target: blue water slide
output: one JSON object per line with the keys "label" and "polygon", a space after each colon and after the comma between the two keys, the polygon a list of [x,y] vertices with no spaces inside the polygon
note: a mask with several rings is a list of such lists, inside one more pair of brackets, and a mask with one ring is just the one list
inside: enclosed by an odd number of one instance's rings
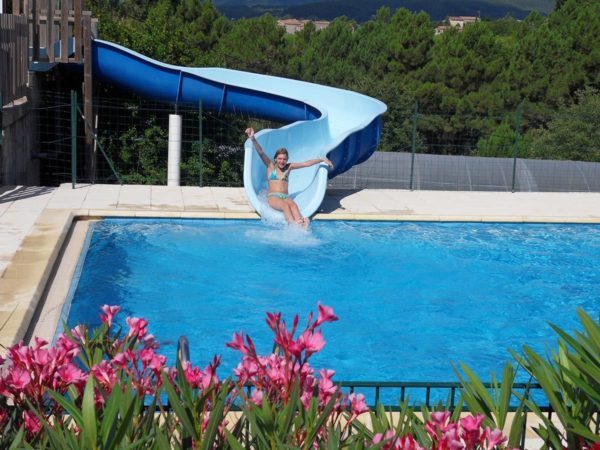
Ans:
{"label": "blue water slide", "polygon": [[[324,163],[294,171],[290,174],[289,191],[299,206],[303,216],[309,217],[317,211],[324,197],[328,180],[369,158],[378,144],[381,132],[381,117],[387,106],[379,100],[354,92],[290,79],[219,68],[186,68],[158,62],[119,45],[101,40],[93,40],[93,75],[145,97],[172,103],[197,105],[201,99],[203,107],[220,112],[228,112],[289,123],[283,128],[262,130],[255,135],[270,158],[280,146],[289,149],[290,161],[297,162],[327,156],[335,166],[331,172]],[[266,201],[267,182],[265,166],[249,141],[245,143],[244,186],[249,200],[259,214],[272,221],[283,222],[283,215],[269,207]]]}

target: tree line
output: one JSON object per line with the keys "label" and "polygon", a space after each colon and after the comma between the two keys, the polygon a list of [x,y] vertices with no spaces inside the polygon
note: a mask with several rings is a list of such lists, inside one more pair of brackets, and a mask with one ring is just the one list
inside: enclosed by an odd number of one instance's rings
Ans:
{"label": "tree line", "polygon": [[183,66],[222,67],[292,78],[348,89],[378,98],[387,104],[380,151],[397,151],[411,148],[415,114],[419,124],[417,144],[422,152],[490,156],[512,156],[517,146],[520,157],[600,161],[600,3],[596,0],[559,0],[554,11],[546,16],[533,12],[520,22],[509,17],[469,24],[462,31],[451,28],[439,35],[435,34],[435,24],[426,13],[414,13],[402,8],[393,12],[387,7],[379,8],[373,19],[361,24],[344,17],[337,17],[327,28],[317,31],[310,22],[300,33],[288,34],[269,13],[257,18],[229,20],[208,0],[91,0],[90,8],[99,20],[100,37],[123,45],[157,60]]}

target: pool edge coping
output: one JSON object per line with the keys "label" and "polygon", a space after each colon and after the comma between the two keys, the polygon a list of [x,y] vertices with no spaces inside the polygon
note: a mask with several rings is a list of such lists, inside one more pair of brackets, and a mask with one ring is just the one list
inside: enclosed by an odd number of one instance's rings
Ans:
{"label": "pool edge coping", "polygon": [[[25,238],[7,267],[0,281],[0,354],[4,354],[6,349],[23,340],[33,325],[32,321],[39,309],[44,306],[40,303],[49,288],[49,282],[66,244],[73,224],[79,220],[95,220],[107,217],[203,219],[242,219],[259,220],[259,215],[252,212],[196,211],[125,210],[103,209],[52,209],[46,208],[40,214],[30,232]],[[486,215],[446,215],[319,213],[314,216],[314,220],[386,221],[417,222],[530,223],[600,224],[600,217],[581,217]]]}

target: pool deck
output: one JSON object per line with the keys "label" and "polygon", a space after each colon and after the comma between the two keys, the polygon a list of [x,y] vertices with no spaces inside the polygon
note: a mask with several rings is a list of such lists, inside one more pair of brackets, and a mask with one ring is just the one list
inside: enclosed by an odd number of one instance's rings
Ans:
{"label": "pool deck", "polygon": [[[74,220],[108,216],[190,218],[258,218],[247,199],[243,188],[179,187],[128,185],[80,185],[73,189],[69,183],[56,188],[42,187],[8,186],[0,187],[0,346],[0,350],[16,343],[24,338],[51,276]],[[380,190],[330,190],[314,220],[368,220],[536,222],[600,223],[600,193],[523,193]]]}

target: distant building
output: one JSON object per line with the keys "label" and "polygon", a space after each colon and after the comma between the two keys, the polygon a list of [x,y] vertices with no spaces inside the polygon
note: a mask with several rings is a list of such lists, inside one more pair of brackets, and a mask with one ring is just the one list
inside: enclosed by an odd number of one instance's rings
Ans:
{"label": "distant building", "polygon": [[314,24],[317,31],[326,28],[330,23],[329,21],[321,20],[315,21],[296,19],[281,19],[277,21],[279,26],[285,28],[287,34],[293,34],[303,30],[306,24],[310,22]]}
{"label": "distant building", "polygon": [[451,26],[448,25],[437,25],[435,29],[435,35],[439,35],[441,34]]}
{"label": "distant building", "polygon": [[480,18],[475,16],[448,16],[446,20],[435,28],[435,35],[439,35],[448,29],[452,27],[456,28],[461,32],[468,23],[474,23],[480,20]]}
{"label": "distant building", "polygon": [[480,20],[478,17],[474,16],[448,16],[447,21],[449,25],[449,26],[456,27],[462,30],[466,24],[473,23],[474,23]]}

